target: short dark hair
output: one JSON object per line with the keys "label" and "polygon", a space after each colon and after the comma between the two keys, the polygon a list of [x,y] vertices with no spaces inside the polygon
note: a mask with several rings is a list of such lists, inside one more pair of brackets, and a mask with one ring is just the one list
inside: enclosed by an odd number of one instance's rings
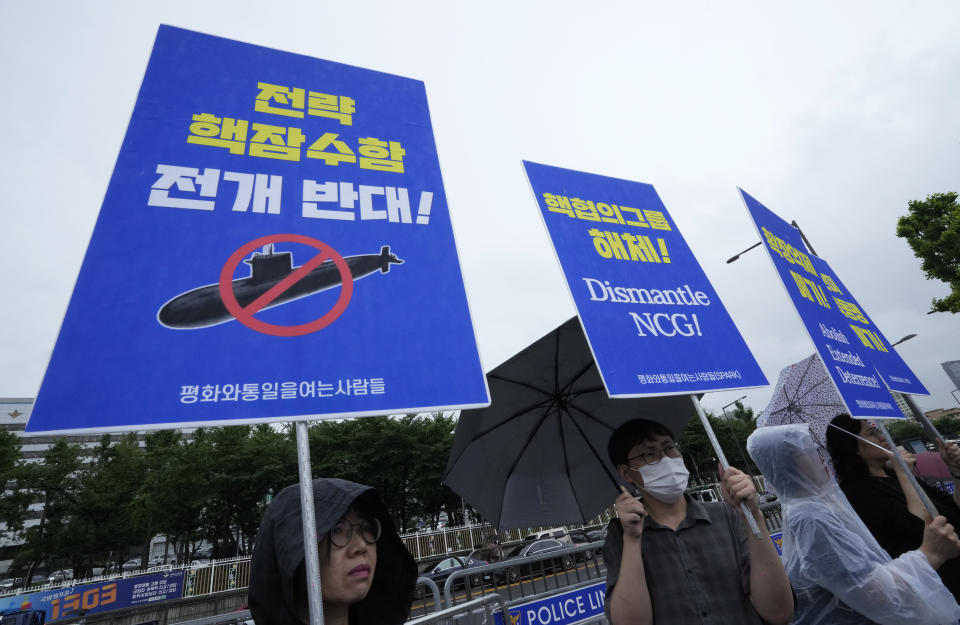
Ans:
{"label": "short dark hair", "polygon": [[841,485],[847,480],[868,473],[868,467],[859,455],[858,448],[858,438],[861,428],[862,421],[852,418],[849,414],[841,413],[831,421],[831,427],[827,427],[826,438],[827,448],[837,475],[837,480]]}
{"label": "short dark hair", "polygon": [[658,422],[639,418],[627,422],[620,426],[612,433],[608,442],[608,455],[611,462],[615,467],[622,464],[627,464],[627,455],[633,447],[645,441],[651,440],[655,436],[667,436],[674,439],[674,433],[666,426]]}

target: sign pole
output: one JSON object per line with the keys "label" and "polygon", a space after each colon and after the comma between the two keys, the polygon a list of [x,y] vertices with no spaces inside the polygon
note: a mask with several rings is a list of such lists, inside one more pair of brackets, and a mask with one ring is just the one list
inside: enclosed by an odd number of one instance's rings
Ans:
{"label": "sign pole", "polygon": [[[713,448],[721,465],[724,470],[728,469],[729,464],[703,409],[699,401],[695,395],[690,395],[691,400],[701,421]],[[745,502],[741,502],[740,507],[744,515],[746,521],[754,537],[759,540],[763,537],[757,524],[755,519],[747,506]]]}
{"label": "sign pole", "polygon": [[925,492],[921,487],[909,467],[907,467],[903,459],[897,451],[894,443],[885,425],[880,419],[876,421],[878,428],[884,437],[890,449],[893,453],[893,461],[899,463],[912,487],[913,487],[931,518],[939,515],[939,513]]}
{"label": "sign pole", "polygon": [[319,565],[316,525],[307,423],[302,420],[295,423],[298,458],[298,462],[304,545],[310,625],[324,625]]}
{"label": "sign pole", "polygon": [[920,422],[928,436],[932,438],[935,443],[938,440],[942,440],[942,437],[934,425],[919,408],[910,394],[904,393],[900,393],[908,405],[916,420]]}

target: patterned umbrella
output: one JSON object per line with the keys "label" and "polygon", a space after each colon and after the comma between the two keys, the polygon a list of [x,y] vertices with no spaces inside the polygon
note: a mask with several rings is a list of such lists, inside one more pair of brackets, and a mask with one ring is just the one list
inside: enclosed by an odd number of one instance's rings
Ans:
{"label": "patterned umbrella", "polygon": [[758,427],[777,425],[805,423],[809,424],[811,436],[817,445],[822,459],[829,465],[828,455],[826,451],[826,430],[831,420],[839,414],[847,411],[835,388],[819,355],[816,353],[781,370],[773,395],[763,414],[758,420]]}

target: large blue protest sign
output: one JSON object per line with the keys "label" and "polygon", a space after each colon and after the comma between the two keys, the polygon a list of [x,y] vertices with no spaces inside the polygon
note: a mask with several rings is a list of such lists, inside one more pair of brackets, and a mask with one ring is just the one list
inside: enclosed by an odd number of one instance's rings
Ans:
{"label": "large blue protest sign", "polygon": [[45,610],[46,622],[55,622],[62,619],[76,619],[82,611],[89,615],[148,604],[159,601],[167,601],[180,598],[183,594],[184,571],[180,570],[123,579],[117,579],[12,596],[0,599],[0,611],[15,609]]}
{"label": "large blue protest sign", "polygon": [[889,367],[886,378],[899,384],[898,380],[907,380],[912,388],[923,388],[906,366],[893,351],[883,336],[824,260],[804,253],[805,247],[797,230],[741,189],[742,197],[781,280],[851,416],[862,418],[903,418],[875,367],[875,358]]}
{"label": "large blue protest sign", "polygon": [[929,392],[886,338],[856,299],[826,262],[817,257],[810,257],[816,267],[823,266],[822,275],[832,276],[834,285],[837,289],[837,295],[834,299],[840,313],[847,317],[856,340],[854,341],[867,357],[887,386],[892,390],[903,393],[916,394],[929,394]]}
{"label": "large blue protest sign", "polygon": [[485,405],[489,401],[463,286],[423,82],[168,27],[161,26],[105,199],[27,430],[32,431],[109,430],[375,414]]}
{"label": "large blue protest sign", "polygon": [[608,393],[619,397],[676,394],[761,386],[768,382],[667,210],[651,185],[559,168],[524,161],[524,165]]}

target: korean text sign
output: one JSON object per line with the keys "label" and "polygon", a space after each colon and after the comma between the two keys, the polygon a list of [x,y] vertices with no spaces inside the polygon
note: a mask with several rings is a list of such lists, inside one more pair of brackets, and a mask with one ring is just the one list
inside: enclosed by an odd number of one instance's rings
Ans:
{"label": "korean text sign", "polygon": [[139,606],[159,601],[167,601],[180,598],[183,593],[184,570],[117,579],[7,597],[0,599],[0,611],[12,609],[32,609],[45,611],[47,622],[55,622],[62,619],[75,619],[81,611],[91,614]]}
{"label": "korean text sign", "polygon": [[[855,417],[902,418],[884,383],[905,392],[927,392],[896,353],[827,263],[818,257],[808,255],[797,230],[741,189],[741,195],[780,278],[850,414]],[[877,370],[881,366],[887,375],[881,377]]]}
{"label": "korean text sign", "polygon": [[374,414],[484,405],[489,402],[462,279],[422,82],[161,25],[106,196],[27,430],[31,431],[108,430]]}
{"label": "korean text sign", "polygon": [[667,210],[651,185],[569,170],[524,161],[524,165],[608,393],[612,396],[666,395],[767,385],[767,380]]}

